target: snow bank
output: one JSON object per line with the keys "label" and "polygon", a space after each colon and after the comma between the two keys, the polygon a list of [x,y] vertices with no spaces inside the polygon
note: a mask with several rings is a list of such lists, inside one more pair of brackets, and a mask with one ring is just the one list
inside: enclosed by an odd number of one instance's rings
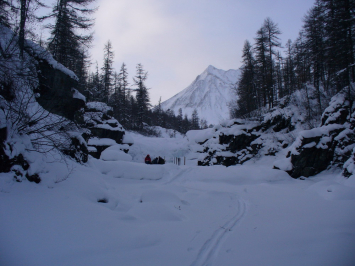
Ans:
{"label": "snow bank", "polygon": [[117,144],[115,140],[108,138],[97,138],[96,137],[89,139],[88,144],[88,145],[101,146],[111,146]]}
{"label": "snow bank", "polygon": [[87,108],[90,109],[98,111],[105,113],[106,113],[111,110],[112,110],[112,107],[111,107],[106,104],[102,102],[89,102],[87,103],[86,104]]}
{"label": "snow bank", "polygon": [[101,154],[100,159],[104,160],[105,161],[132,161],[132,157],[124,152],[120,150],[111,150],[105,149]]}

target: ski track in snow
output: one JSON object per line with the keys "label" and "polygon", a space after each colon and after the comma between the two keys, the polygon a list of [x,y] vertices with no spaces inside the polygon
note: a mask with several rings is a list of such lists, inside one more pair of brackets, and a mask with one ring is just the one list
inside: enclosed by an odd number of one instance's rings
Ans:
{"label": "ski track in snow", "polygon": [[194,169],[192,168],[187,168],[189,169],[185,169],[181,171],[180,171],[168,181],[165,183],[163,184],[166,185],[170,184],[174,182],[181,177],[182,177],[187,173],[192,171]]}
{"label": "ski track in snow", "polygon": [[214,232],[211,237],[204,243],[199,252],[196,259],[190,266],[203,266],[212,265],[214,259],[217,257],[219,249],[222,243],[222,240],[227,237],[228,233],[236,226],[238,222],[242,219],[246,212],[246,203],[242,200],[238,200],[238,207],[237,205],[238,210],[236,214],[228,221],[222,226],[216,230]]}

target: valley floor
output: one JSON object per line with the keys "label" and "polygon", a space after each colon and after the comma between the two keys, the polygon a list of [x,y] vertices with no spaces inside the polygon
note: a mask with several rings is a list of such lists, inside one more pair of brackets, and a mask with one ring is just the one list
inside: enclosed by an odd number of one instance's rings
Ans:
{"label": "valley floor", "polygon": [[[47,171],[47,175],[58,175],[56,183],[44,182],[37,184],[26,182],[14,183],[9,174],[0,174],[0,265],[8,266],[17,265],[37,266],[90,265],[126,266],[151,265],[197,265],[238,265],[243,266],[256,265],[355,265],[355,187],[340,177],[338,172],[326,172],[305,180],[293,180],[285,172],[271,169],[274,156],[240,166],[225,167],[221,166],[199,167],[192,160],[186,165],[177,166],[169,162],[164,165],[146,165],[138,161],[106,161],[91,159],[86,166],[70,163],[70,176],[59,176],[64,164],[56,163]],[[163,154],[166,145],[165,154],[174,153],[183,140],[137,138],[135,146],[141,141],[146,147],[138,152],[144,157],[146,152]]]}

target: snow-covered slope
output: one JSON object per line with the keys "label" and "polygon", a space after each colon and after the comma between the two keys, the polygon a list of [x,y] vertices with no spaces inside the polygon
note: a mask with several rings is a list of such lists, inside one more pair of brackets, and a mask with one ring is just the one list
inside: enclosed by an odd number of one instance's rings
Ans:
{"label": "snow-covered slope", "polygon": [[190,118],[195,107],[199,113],[199,118],[207,120],[208,124],[217,124],[222,120],[229,118],[229,110],[228,106],[230,101],[236,97],[233,88],[240,74],[240,70],[233,70],[233,69],[226,71],[216,68],[210,65],[205,71],[194,80],[192,84],[182,91],[171,98],[162,103],[162,108],[165,110],[172,109],[177,116],[179,108],[182,108],[183,114],[187,114]]}

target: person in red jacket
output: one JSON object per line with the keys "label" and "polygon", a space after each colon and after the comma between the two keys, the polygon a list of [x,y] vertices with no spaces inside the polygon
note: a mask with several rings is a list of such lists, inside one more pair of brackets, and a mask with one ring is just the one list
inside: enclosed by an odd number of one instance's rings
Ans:
{"label": "person in red jacket", "polygon": [[151,164],[151,159],[149,153],[145,158],[145,163],[147,164]]}

